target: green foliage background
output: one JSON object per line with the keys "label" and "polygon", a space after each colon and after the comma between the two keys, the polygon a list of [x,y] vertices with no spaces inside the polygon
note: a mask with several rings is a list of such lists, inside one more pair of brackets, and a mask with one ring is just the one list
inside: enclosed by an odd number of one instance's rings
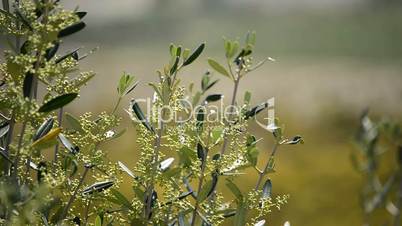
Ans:
{"label": "green foliage background", "polygon": [[[245,3],[230,4],[226,1],[163,1],[152,1],[151,6],[143,6],[141,1],[130,7],[134,14],[119,14],[119,5],[115,4],[114,12],[106,12],[108,2],[91,0],[84,3],[70,0],[66,5],[73,7],[78,3],[82,9],[90,12],[86,20],[89,25],[87,29],[69,40],[71,47],[85,46],[88,50],[100,45],[100,50],[83,62],[84,68],[95,69],[98,75],[82,93],[79,101],[69,106],[70,110],[77,113],[107,109],[114,104],[115,84],[123,70],[134,73],[144,85],[155,78],[153,69],[165,62],[166,48],[170,42],[182,43],[186,46],[195,46],[200,41],[206,41],[208,45],[205,55],[223,59],[221,36],[236,37],[251,29],[258,31],[258,54],[275,58],[277,62],[268,64],[245,80],[239,92],[244,93],[244,87],[252,87],[256,103],[267,97],[276,97],[276,113],[287,126],[287,132],[291,134],[303,134],[305,145],[278,152],[277,167],[279,173],[272,175],[274,190],[290,194],[290,201],[280,212],[276,211],[271,216],[272,220],[269,225],[281,225],[288,219],[292,225],[362,225],[362,214],[358,204],[358,194],[362,181],[358,174],[354,172],[350,163],[349,153],[353,151],[352,137],[357,127],[360,111],[367,106],[371,108],[374,115],[384,115],[401,120],[402,78],[402,25],[402,8],[398,5],[382,5],[370,1],[342,6],[277,6],[275,1],[269,5],[260,6],[252,1]],[[133,166],[138,154],[135,145],[135,132],[126,116],[125,122],[129,130],[123,137],[108,146],[112,160],[124,160],[127,165]],[[200,81],[200,72],[208,67],[205,59],[198,61],[191,70],[185,71],[182,77],[186,81]],[[137,87],[136,96],[150,96],[152,91],[147,86]],[[255,178],[244,177],[244,188],[253,186]],[[230,94],[230,87],[221,83],[215,89]],[[263,139],[267,153],[271,146],[271,138]],[[254,129],[261,136],[267,135],[256,125]],[[391,157],[384,160],[391,164],[395,161]],[[378,219],[387,214],[380,211]],[[130,188],[126,186],[127,195]],[[121,116],[126,114],[121,110]],[[4,47],[2,40],[0,47]]]}

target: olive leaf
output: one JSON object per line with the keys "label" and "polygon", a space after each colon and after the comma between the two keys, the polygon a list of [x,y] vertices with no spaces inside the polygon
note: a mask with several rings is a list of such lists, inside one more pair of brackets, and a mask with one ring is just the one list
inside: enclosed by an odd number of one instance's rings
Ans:
{"label": "olive leaf", "polygon": [[234,184],[231,180],[227,179],[226,180],[226,185],[236,198],[236,199],[240,201],[243,200],[243,195],[242,193],[236,184]]}
{"label": "olive leaf", "polygon": [[189,65],[190,64],[200,56],[203,51],[205,47],[205,43],[201,43],[203,44],[200,44],[192,54],[183,62],[183,66]]}
{"label": "olive leaf", "polygon": [[172,204],[172,202],[176,200],[180,200],[184,199],[189,196],[193,194],[193,191],[189,191],[181,193],[178,197],[171,201],[169,201],[163,204],[163,206]]}
{"label": "olive leaf", "polygon": [[271,197],[272,189],[272,183],[270,179],[267,179],[263,186],[262,194],[262,198],[265,199]]}
{"label": "olive leaf", "polygon": [[208,63],[213,69],[221,74],[230,78],[231,78],[230,74],[229,73],[223,66],[213,59],[212,58],[208,58]]}
{"label": "olive leaf", "polygon": [[197,196],[197,198],[200,203],[204,201],[206,199],[212,194],[216,187],[218,180],[218,174],[215,172],[211,174],[212,179],[207,181],[203,187],[202,187]]}
{"label": "olive leaf", "polygon": [[268,107],[268,102],[263,102],[265,103],[262,103],[254,107],[245,113],[245,118],[246,120],[252,117],[253,117],[262,111],[266,108]]}
{"label": "olive leaf", "polygon": [[280,144],[293,145],[301,143],[302,145],[304,142],[304,141],[302,137],[298,135],[294,136],[293,138],[287,139],[284,140],[280,142]]}
{"label": "olive leaf", "polygon": [[218,101],[223,98],[223,95],[221,94],[210,94],[212,95],[208,95],[205,99],[205,102],[208,103]]}
{"label": "olive leaf", "polygon": [[148,121],[144,115],[141,109],[138,104],[134,99],[132,102],[132,109],[138,119],[148,130],[154,133],[155,132],[153,128]]}
{"label": "olive leaf", "polygon": [[197,143],[197,156],[198,158],[201,162],[203,164],[206,158],[205,153],[205,151],[203,147],[200,143]]}
{"label": "olive leaf", "polygon": [[38,147],[52,141],[53,140],[58,136],[61,131],[61,128],[54,128],[44,135],[38,139],[33,142],[32,147]]}
{"label": "olive leaf", "polygon": [[134,173],[124,164],[120,161],[118,161],[118,164],[122,170],[123,171],[125,172],[130,176],[135,179],[138,179],[138,177],[136,177]]}
{"label": "olive leaf", "polygon": [[237,52],[239,47],[239,42],[237,41],[233,41],[226,39],[224,39],[224,41],[225,55],[227,59],[231,59]]}
{"label": "olive leaf", "polygon": [[[154,207],[158,198],[157,192],[153,190],[152,192],[151,201],[150,199],[151,203],[151,207]],[[146,205],[148,202],[148,196],[146,196],[145,203]]]}
{"label": "olive leaf", "polygon": [[83,133],[84,131],[81,125],[81,124],[78,119],[73,116],[73,115],[69,113],[65,113],[65,118],[68,123],[71,127],[73,129],[78,132],[79,132]]}
{"label": "olive leaf", "polygon": [[15,14],[19,20],[20,22],[21,20],[22,24],[29,28],[29,30],[31,30],[32,32],[33,29],[31,25],[25,16],[23,15],[22,14],[18,8],[15,8]]}
{"label": "olive leaf", "polygon": [[0,155],[10,163],[14,163],[13,162],[9,157],[4,151],[5,151],[4,148],[0,147]]}
{"label": "olive leaf", "polygon": [[130,93],[138,84],[138,82],[135,82],[135,77],[129,74],[125,73],[121,76],[121,77],[118,84],[117,90],[119,95],[122,97]]}
{"label": "olive leaf", "polygon": [[163,160],[159,165],[159,169],[163,172],[167,170],[174,161],[174,158],[170,158]]}
{"label": "olive leaf", "polygon": [[61,30],[58,35],[58,38],[62,38],[73,34],[80,31],[81,30],[85,28],[86,24],[83,22],[81,21],[77,23],[69,26]]}
{"label": "olive leaf", "polygon": [[7,121],[5,121],[1,123],[0,126],[0,138],[1,138],[7,134],[9,130],[10,126],[9,127],[9,122]]}
{"label": "olive leaf", "polygon": [[210,83],[210,81],[209,72],[207,72],[203,77],[201,81],[201,88],[203,93],[204,93],[216,84],[219,80],[219,79],[216,80]]}
{"label": "olive leaf", "polygon": [[87,12],[79,11],[81,12],[75,12],[75,13],[79,18],[80,19],[84,18],[87,14]]}
{"label": "olive leaf", "polygon": [[79,147],[75,145],[73,145],[61,132],[58,136],[59,139],[63,145],[70,153],[75,155],[76,154],[79,152]]}
{"label": "olive leaf", "polygon": [[94,225],[97,226],[102,226],[102,219],[98,214],[95,219],[95,221]]}
{"label": "olive leaf", "polygon": [[172,67],[171,65],[170,73],[171,75],[175,73],[177,71],[178,65],[180,58],[179,56],[176,56],[174,60]]}
{"label": "olive leaf", "polygon": [[224,134],[224,128],[222,127],[216,127],[218,128],[214,128],[211,133],[212,143],[215,144],[219,143],[222,139]]}
{"label": "olive leaf", "polygon": [[266,222],[265,220],[262,220],[258,221],[258,222],[253,225],[255,226],[264,226]]}
{"label": "olive leaf", "polygon": [[133,210],[133,208],[129,200],[121,193],[115,189],[113,188],[110,189],[111,193],[114,197],[117,202],[117,204],[119,204],[129,209]]}
{"label": "olive leaf", "polygon": [[93,194],[95,192],[100,192],[109,188],[112,186],[113,186],[114,182],[112,181],[106,181],[102,182],[98,182],[91,185],[83,189],[82,194],[85,195]]}
{"label": "olive leaf", "polygon": [[56,59],[55,62],[57,64],[70,57],[74,58],[73,59],[78,61],[79,60],[78,53],[78,52],[80,48],[78,48],[74,50],[69,52],[63,56],[59,58]]}
{"label": "olive leaf", "polygon": [[246,91],[244,95],[244,103],[248,105],[250,103],[251,97],[251,93],[248,91]]}
{"label": "olive leaf", "polygon": [[245,202],[241,201],[243,202],[239,202],[237,206],[236,213],[234,220],[234,226],[242,226],[246,225],[246,224],[247,206]]}
{"label": "olive leaf", "polygon": [[250,45],[254,46],[256,41],[256,32],[254,31],[250,31],[252,32],[248,32],[246,36],[246,42],[249,46]]}
{"label": "olive leaf", "polygon": [[181,226],[187,226],[189,225],[186,218],[185,217],[183,211],[179,213],[178,216],[178,225]]}
{"label": "olive leaf", "polygon": [[23,83],[23,96],[25,97],[29,97],[31,94],[33,79],[34,78],[32,73],[28,72],[25,76]]}
{"label": "olive leaf", "polygon": [[34,162],[27,160],[26,159],[26,163],[28,163],[29,167],[34,170],[38,170],[39,168],[37,167],[39,166],[34,163]]}
{"label": "olive leaf", "polygon": [[78,93],[68,93],[56,97],[47,102],[39,108],[38,112],[49,112],[60,108],[63,107],[73,101],[78,95]]}
{"label": "olive leaf", "polygon": [[197,112],[196,120],[197,120],[196,122],[196,126],[198,131],[202,131],[201,130],[203,126],[205,117],[205,113],[203,108],[199,108],[199,110]]}
{"label": "olive leaf", "polygon": [[45,56],[46,60],[49,60],[53,58],[56,54],[59,48],[59,44],[60,46],[59,42],[55,42],[53,46],[50,48],[46,50]]}

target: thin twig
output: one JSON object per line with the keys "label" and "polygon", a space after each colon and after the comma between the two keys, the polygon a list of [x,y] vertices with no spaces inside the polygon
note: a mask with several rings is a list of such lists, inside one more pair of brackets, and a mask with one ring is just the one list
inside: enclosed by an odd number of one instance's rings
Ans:
{"label": "thin twig", "polygon": [[112,112],[112,114],[116,114],[115,113],[118,108],[118,106],[119,106],[122,99],[122,98],[123,97],[119,96],[118,100]]}
{"label": "thin twig", "polygon": [[[18,164],[20,156],[20,154],[22,146],[24,136],[26,128],[27,122],[25,121],[22,126],[17,148],[17,152],[14,160],[13,167],[14,167],[13,172],[13,176],[15,180],[17,180],[18,174]],[[29,162],[28,163],[29,165]]]}
{"label": "thin twig", "polygon": [[276,152],[279,145],[280,144],[276,143],[275,144],[266,164],[263,171],[259,172],[259,177],[256,184],[255,189],[257,191],[261,183],[263,178],[267,171],[273,158],[274,158]]}
{"label": "thin twig", "polygon": [[399,171],[401,171],[399,175],[400,179],[399,184],[399,189],[397,195],[397,201],[396,206],[398,210],[397,214],[394,217],[394,219],[393,226],[400,226],[401,221],[402,203],[402,169]]}
{"label": "thin twig", "polygon": [[[6,139],[4,151],[4,155],[8,157],[9,159],[9,150],[11,142],[12,142],[13,132],[15,124],[15,116],[12,112],[11,120],[10,118],[9,124],[9,128]],[[9,175],[9,167],[8,163],[4,163],[4,171],[6,175]]]}
{"label": "thin twig", "polygon": [[195,224],[197,214],[200,202],[199,197],[200,197],[199,195],[202,188],[204,182],[205,172],[207,162],[207,158],[209,150],[210,132],[209,130],[208,135],[207,142],[204,154],[203,163],[202,161],[200,176],[197,191],[197,195],[196,202],[194,208],[192,219],[191,226],[194,226]]}
{"label": "thin twig", "polygon": [[86,226],[88,222],[89,212],[90,205],[91,203],[91,199],[89,198],[87,202],[87,204],[85,210],[84,217],[85,215],[84,220],[84,224],[82,225]]}
{"label": "thin twig", "polygon": [[[240,81],[240,75],[235,81],[234,86],[230,109],[230,113],[229,117],[233,114],[234,106],[236,102],[236,98]],[[224,138],[222,147],[220,153],[221,155],[225,154],[225,153],[229,139],[227,135],[228,134],[224,134]],[[230,120],[230,118],[228,119]],[[230,121],[228,122],[230,123]]]}
{"label": "thin twig", "polygon": [[[63,108],[62,106],[59,110],[58,115],[58,126],[61,127],[62,121],[63,112]],[[54,156],[54,163],[56,163],[58,158],[59,144],[60,143],[56,143],[55,145]]]}
{"label": "thin twig", "polygon": [[79,190],[83,183],[88,172],[90,168],[89,166],[85,166],[85,170],[79,182],[79,183],[75,189],[72,195],[71,195],[69,200],[61,216],[60,220],[63,220],[67,215],[68,211],[70,208],[74,200],[77,195]]}
{"label": "thin twig", "polygon": [[149,224],[149,219],[148,219],[152,210],[151,211],[152,205],[152,197],[154,190],[154,183],[157,166],[159,159],[159,151],[161,143],[161,137],[163,133],[163,129],[164,125],[162,121],[157,136],[155,139],[154,149],[153,158],[153,164],[151,173],[152,173],[150,184],[147,189],[147,201],[145,211],[144,210],[145,219],[147,219]]}

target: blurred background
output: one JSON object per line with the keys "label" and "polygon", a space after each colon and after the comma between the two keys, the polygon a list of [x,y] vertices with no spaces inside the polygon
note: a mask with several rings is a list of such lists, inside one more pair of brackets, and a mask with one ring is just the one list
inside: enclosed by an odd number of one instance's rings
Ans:
{"label": "blurred background", "polygon": [[[79,5],[79,9],[90,12],[85,20],[88,26],[84,31],[65,40],[65,51],[77,47],[84,47],[83,52],[100,46],[98,51],[83,61],[82,70],[96,70],[97,76],[82,93],[80,101],[69,107],[71,111],[78,114],[88,111],[97,112],[111,109],[117,98],[115,85],[123,71],[136,75],[143,85],[136,88],[131,97],[146,97],[152,95],[151,89],[144,84],[157,79],[155,71],[169,61],[168,45],[172,42],[194,49],[201,42],[206,41],[207,47],[200,60],[180,75],[186,83],[195,82],[198,88],[201,76],[208,68],[206,61],[207,56],[223,61],[224,54],[222,37],[243,39],[248,30],[257,30],[256,60],[269,56],[275,58],[277,62],[269,63],[244,79],[241,84],[239,98],[248,90],[252,92],[254,105],[275,96],[275,113],[286,126],[286,135],[302,134],[305,140],[305,145],[282,148],[277,155],[277,173],[271,176],[274,194],[290,194],[289,204],[280,211],[273,210],[267,225],[282,225],[287,220],[294,226],[306,225],[311,226],[362,225],[362,212],[359,206],[359,192],[363,180],[352,168],[349,156],[354,149],[353,135],[357,128],[359,115],[364,108],[369,107],[373,115],[390,117],[396,120],[402,119],[402,7],[401,1],[381,0],[171,0],[121,0],[117,1],[99,0],[68,0],[61,3],[72,9]],[[128,132],[106,148],[112,160],[123,160],[128,166],[133,166],[138,154],[135,144],[135,132],[122,109],[120,113],[124,118],[123,126],[128,128]],[[271,135],[255,125],[252,130],[263,139],[259,147],[263,154],[268,155],[272,144]],[[231,95],[232,85],[226,78],[215,75],[221,80],[211,92]],[[240,178],[244,189],[254,186],[255,177]],[[132,195],[129,184],[122,187],[126,193]]]}

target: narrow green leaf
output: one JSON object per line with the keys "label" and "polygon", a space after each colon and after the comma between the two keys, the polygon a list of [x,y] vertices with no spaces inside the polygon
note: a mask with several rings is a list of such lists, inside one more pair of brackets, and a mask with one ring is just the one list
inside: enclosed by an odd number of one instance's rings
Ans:
{"label": "narrow green leaf", "polygon": [[245,118],[246,120],[252,117],[253,117],[268,107],[268,102],[264,102],[254,107],[245,113]]}
{"label": "narrow green leaf", "polygon": [[31,25],[24,15],[22,15],[22,14],[18,8],[15,8],[15,14],[19,20],[20,21],[21,21],[23,25],[24,25],[30,29],[32,31],[33,29]]}
{"label": "narrow green leaf", "polygon": [[208,84],[206,88],[205,87],[205,91],[213,87],[219,80],[216,80]]}
{"label": "narrow green leaf", "polygon": [[75,13],[80,19],[84,18],[87,14],[87,12],[79,11],[81,12],[75,12]]}
{"label": "narrow green leaf", "polygon": [[112,194],[116,199],[119,203],[121,205],[129,209],[133,210],[133,208],[129,200],[121,193],[115,189],[111,188],[113,189],[110,190]]}
{"label": "narrow green leaf", "polygon": [[68,104],[74,100],[78,95],[77,93],[67,93],[69,94],[64,94],[54,98],[46,103],[40,107],[38,111],[41,112],[49,112],[60,108]]}
{"label": "narrow green leaf", "polygon": [[222,100],[223,95],[221,94],[210,94],[212,95],[208,95],[205,100],[206,103],[215,102],[220,100],[221,98]]}
{"label": "narrow green leaf", "polygon": [[59,139],[63,145],[70,153],[74,155],[78,153],[79,151],[79,147],[75,145],[74,145],[61,133],[58,135]]}
{"label": "narrow green leaf", "polygon": [[138,179],[136,175],[135,177],[135,175],[126,165],[119,161],[118,160],[118,165],[119,165],[121,169],[134,179],[136,180]]}
{"label": "narrow green leaf", "polygon": [[252,166],[256,166],[257,164],[259,152],[257,148],[255,147],[249,147],[251,148],[247,148],[246,156],[247,160]]}
{"label": "narrow green leaf", "polygon": [[100,216],[98,214],[95,220],[95,226],[102,226],[102,220]]}
{"label": "narrow green leaf", "polygon": [[33,78],[34,78],[32,73],[28,72],[25,76],[23,83],[23,96],[25,97],[29,97],[31,94]]}
{"label": "narrow green leaf", "polygon": [[202,129],[204,123],[205,117],[205,113],[204,108],[199,108],[198,112],[197,110],[196,121],[197,119],[196,126],[199,133]]}
{"label": "narrow green leaf", "polygon": [[144,115],[141,109],[138,104],[134,99],[132,102],[132,108],[135,114],[140,121],[149,131],[154,132],[154,130],[153,128],[148,121]]}
{"label": "narrow green leaf", "polygon": [[246,43],[250,45],[254,46],[256,41],[256,32],[254,31],[250,31],[252,32],[248,32],[246,38]]}
{"label": "narrow green leaf", "polygon": [[78,52],[80,48],[78,48],[76,49],[71,51],[66,54],[55,60],[56,65],[57,64],[70,57],[71,57],[76,60],[78,60]]}
{"label": "narrow green leaf", "polygon": [[33,141],[35,141],[44,136],[53,128],[54,120],[53,118],[49,118],[45,120],[35,133],[35,135],[33,137]]}
{"label": "narrow green leaf", "polygon": [[267,179],[263,186],[262,197],[263,198],[265,199],[271,197],[272,191],[272,183],[270,179]]}
{"label": "narrow green leaf", "polygon": [[200,99],[202,94],[200,92],[196,92],[194,96],[193,95],[192,105],[195,106],[197,105]]}
{"label": "narrow green leaf", "polygon": [[144,191],[143,191],[137,186],[133,186],[133,190],[136,195],[137,196],[139,200],[144,200],[145,195]]}
{"label": "narrow green leaf", "polygon": [[171,65],[170,73],[171,75],[175,73],[177,69],[180,57],[178,56],[176,56],[176,57],[172,66]]}
{"label": "narrow green leaf", "polygon": [[197,157],[196,152],[185,146],[181,148],[178,153],[180,160],[180,164],[184,166],[185,167],[190,167],[192,162],[195,160],[196,160]]}
{"label": "narrow green leaf", "polygon": [[183,58],[185,62],[188,58],[190,53],[190,49],[186,48],[183,50],[182,58],[183,56]]}
{"label": "narrow green leaf", "polygon": [[180,58],[182,51],[182,47],[183,46],[179,45],[176,50],[176,52],[175,56]]}
{"label": "narrow green leaf", "polygon": [[203,186],[199,192],[198,193],[197,198],[200,203],[205,200],[208,196],[208,193],[211,191],[212,187],[213,183],[212,185],[212,180],[208,180]]}
{"label": "narrow green leaf", "polygon": [[304,142],[304,141],[302,137],[298,135],[295,136],[289,139],[287,139],[280,143],[283,144],[291,145],[300,144],[298,143],[303,144]]}
{"label": "narrow green leaf", "polygon": [[5,121],[1,123],[0,126],[0,139],[8,133],[9,129],[10,128],[9,123],[8,121]]}
{"label": "narrow green leaf", "polygon": [[236,184],[235,184],[230,180],[227,179],[226,185],[236,198],[238,200],[241,202],[243,200],[243,196],[242,193]]}
{"label": "narrow green leaf", "polygon": [[208,59],[208,64],[216,71],[223,75],[227,76],[227,77],[231,78],[230,74],[228,72],[223,66],[213,59],[211,58]]}
{"label": "narrow green leaf", "polygon": [[86,24],[83,22],[81,21],[77,23],[69,26],[60,31],[58,35],[58,38],[62,38],[73,34],[80,31],[81,30],[85,28]]}
{"label": "narrow green leaf", "polygon": [[46,50],[46,52],[45,56],[46,60],[49,60],[53,58],[57,52],[59,48],[59,42],[55,42],[53,46],[50,48]]}
{"label": "narrow green leaf", "polygon": [[202,43],[201,45],[197,47],[197,49],[187,58],[188,59],[184,61],[183,66],[189,65],[190,64],[200,56],[203,51],[205,47],[205,43]]}
{"label": "narrow green leaf", "polygon": [[206,199],[212,194],[216,187],[218,182],[218,174],[216,173],[212,173],[212,179],[207,181],[205,185],[201,188],[201,190],[198,195],[197,198],[199,202],[203,202]]}
{"label": "narrow green leaf", "polygon": [[234,222],[234,226],[242,226],[246,225],[247,205],[243,202],[239,202],[241,203],[238,203],[238,207],[237,208],[235,217]]}
{"label": "narrow green leaf", "polygon": [[181,226],[188,226],[188,223],[186,218],[185,217],[183,212],[180,212],[178,215],[178,225]]}
{"label": "narrow green leaf", "polygon": [[224,129],[221,127],[217,127],[213,129],[211,133],[212,143],[215,144],[219,143],[222,139],[223,137],[223,133]]}
{"label": "narrow green leaf", "polygon": [[204,74],[201,81],[201,88],[204,93],[206,90],[206,88],[208,85],[210,78],[209,74],[211,74],[207,71],[208,72]]}
{"label": "narrow green leaf", "polygon": [[251,93],[248,91],[246,91],[244,97],[244,103],[248,105],[250,103],[251,99]]}
{"label": "narrow green leaf", "polygon": [[73,116],[73,115],[69,113],[65,113],[65,117],[67,121],[68,124],[70,125],[72,129],[78,132],[79,132],[83,133],[84,131],[78,119]]}
{"label": "narrow green leaf", "polygon": [[105,181],[103,182],[99,182],[92,184],[92,185],[85,188],[84,189],[82,193],[84,195],[92,194],[92,193],[96,192],[100,192],[113,186],[114,182],[112,181]]}
{"label": "narrow green leaf", "polygon": [[206,158],[205,153],[205,151],[203,147],[200,143],[197,143],[197,156],[198,158],[201,162],[203,165],[203,161],[204,162]]}

